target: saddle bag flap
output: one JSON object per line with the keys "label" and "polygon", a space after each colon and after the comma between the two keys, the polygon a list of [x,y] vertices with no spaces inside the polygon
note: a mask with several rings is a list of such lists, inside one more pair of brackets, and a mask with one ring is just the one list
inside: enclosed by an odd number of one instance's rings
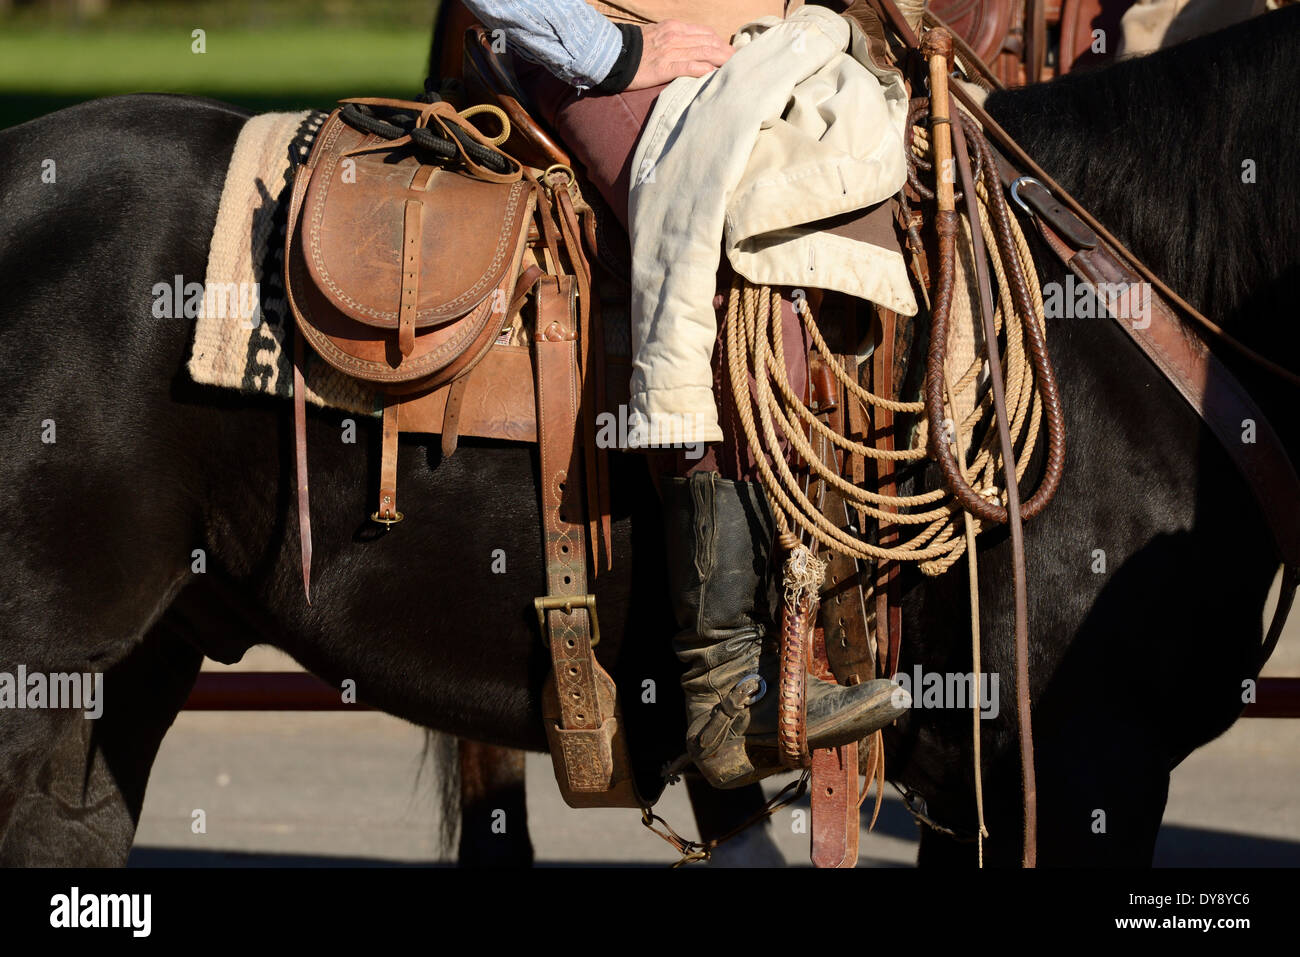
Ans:
{"label": "saddle bag flap", "polygon": [[[421,162],[415,153],[349,127],[335,112],[326,123],[307,163],[297,171],[289,212],[285,266],[286,292],[299,330],[314,352],[335,369],[393,394],[437,387],[468,371],[484,356],[508,320],[508,308],[527,242],[537,196],[530,182],[492,183]],[[417,241],[412,261],[403,247],[414,237]],[[357,162],[346,176],[343,171],[348,160]],[[424,184],[425,189],[410,190],[410,181]]]}
{"label": "saddle bag flap", "polygon": [[[417,329],[440,325],[467,315],[504,282],[527,230],[532,198],[530,184],[522,178],[510,183],[487,182],[455,169],[423,164],[410,142],[395,146],[380,138],[354,129],[335,116],[321,133],[318,165],[313,169],[302,209],[301,236],[308,273],[328,302],[342,314],[358,322],[383,329],[398,329],[409,253],[416,255],[419,278],[413,326]],[[418,241],[414,250],[406,249],[412,226],[408,208],[419,206]]]}

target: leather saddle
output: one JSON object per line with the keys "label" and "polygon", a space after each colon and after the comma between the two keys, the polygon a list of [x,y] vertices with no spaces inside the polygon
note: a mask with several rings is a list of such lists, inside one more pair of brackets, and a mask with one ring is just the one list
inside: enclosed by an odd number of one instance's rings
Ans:
{"label": "leather saddle", "polygon": [[547,593],[535,600],[538,624],[554,665],[543,691],[543,714],[561,791],[572,806],[642,806],[625,742],[614,682],[593,656],[599,630],[594,596],[587,589],[588,570],[596,568],[601,540],[609,555],[608,482],[604,454],[595,444],[598,398],[604,395],[604,343],[584,241],[593,237],[592,212],[570,167],[530,168],[499,148],[510,134],[509,116],[497,106],[487,108],[503,126],[498,136],[487,136],[448,101],[346,100],[325,121],[305,163],[297,169],[290,203],[285,252],[285,284],[296,327],[294,350],[295,443],[304,588],[310,597],[311,536],[305,403],[309,363],[322,362],[376,393],[383,417],[378,506],[370,518],[388,528],[404,519],[396,504],[398,433],[440,433],[444,456],[454,454],[462,423],[472,435],[537,442]]}
{"label": "leather saddle", "polygon": [[[929,11],[964,40],[1005,86],[1018,86],[1066,74],[1076,66],[1094,64],[1103,60],[1109,51],[1094,49],[1094,31],[1101,31],[1102,36],[1119,37],[1119,17],[1134,0],[930,0]],[[1053,50],[1051,34],[1055,34],[1056,43]]]}

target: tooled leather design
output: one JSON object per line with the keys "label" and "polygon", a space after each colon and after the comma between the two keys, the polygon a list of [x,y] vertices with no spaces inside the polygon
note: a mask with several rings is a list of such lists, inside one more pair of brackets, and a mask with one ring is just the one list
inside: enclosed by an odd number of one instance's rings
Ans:
{"label": "tooled leather design", "polygon": [[[351,129],[335,113],[329,121],[331,127],[317,140],[316,151],[326,159],[324,163],[313,167],[312,180],[303,202],[309,207],[302,225],[312,266],[312,278],[340,304],[350,309],[349,318],[383,328],[396,328],[400,320],[400,309],[384,310],[365,305],[342,289],[333,277],[324,259],[321,243],[321,230],[327,198],[337,166],[343,157],[333,147],[343,132]],[[493,255],[482,275],[471,287],[449,301],[416,311],[415,328],[446,323],[459,318],[459,313],[477,305],[500,284],[500,271],[506,266],[506,257],[520,244],[520,229],[526,218],[523,214],[528,204],[521,201],[521,193],[533,187],[522,179],[511,186]],[[372,134],[364,134],[358,145],[362,150],[388,142]]]}
{"label": "tooled leather design", "polygon": [[[404,357],[396,369],[386,362],[367,360],[343,351],[313,325],[313,313],[307,296],[293,298],[293,304],[300,317],[298,327],[313,349],[330,365],[349,375],[372,382],[396,384],[413,382],[434,376],[446,366],[463,355],[467,347],[481,335],[494,314],[492,296],[485,299],[459,322],[457,334],[434,350],[411,357]],[[294,281],[300,283],[309,282],[300,258],[296,256],[290,267]],[[485,347],[475,356],[475,360],[491,346],[494,336],[489,336]]]}

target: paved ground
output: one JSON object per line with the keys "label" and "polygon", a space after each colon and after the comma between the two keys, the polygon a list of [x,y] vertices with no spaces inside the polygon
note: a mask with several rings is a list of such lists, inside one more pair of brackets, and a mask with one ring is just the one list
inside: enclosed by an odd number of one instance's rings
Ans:
{"label": "paved ground", "polygon": [[[376,713],[185,713],[165,741],[150,786],[132,863],[139,865],[250,865],[426,864],[443,860],[433,766],[422,764],[424,732],[394,718]],[[1300,720],[1242,720],[1224,736],[1196,753],[1175,772],[1164,826],[1157,849],[1158,866],[1300,866]],[[573,811],[559,800],[548,758],[535,754],[528,764],[530,830],[539,864],[667,864],[676,859],[672,849],[643,830],[634,811]],[[896,797],[889,797],[876,832],[862,835],[861,865],[909,866],[915,860],[916,828]],[[1300,676],[1300,615],[1295,616],[1267,673]],[[807,836],[793,833],[788,810],[777,817],[772,834],[788,863],[807,863]],[[657,810],[687,834],[692,832],[689,808],[681,788],[671,789]],[[268,649],[256,649],[239,667],[266,670],[293,666]],[[205,811],[206,833],[193,833],[194,810]]]}

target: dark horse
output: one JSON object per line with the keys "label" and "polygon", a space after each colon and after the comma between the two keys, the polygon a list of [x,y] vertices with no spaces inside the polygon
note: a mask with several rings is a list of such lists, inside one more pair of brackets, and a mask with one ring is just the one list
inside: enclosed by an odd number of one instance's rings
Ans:
{"label": "dark horse", "polygon": [[[424,726],[517,749],[545,746],[537,698],[546,658],[530,620],[532,597],[543,591],[534,455],[528,448],[471,442],[442,462],[435,443],[408,440],[400,475],[408,521],[386,536],[364,529],[379,429],[362,422],[359,444],[339,442],[339,415],[314,414],[310,423],[316,548],[313,605],[304,602],[299,581],[288,404],[239,398],[192,386],[184,371],[191,324],[151,316],[153,283],[202,276],[223,175],[244,114],[214,102],[140,95],[82,105],[0,133],[0,271],[3,461],[0,465],[0,672],[106,672],[106,709],[97,722],[70,710],[0,710],[0,860],[9,863],[122,863],[129,850],[155,751],[193,682],[203,654],[230,661],[255,642],[272,642],[331,683],[353,678],[363,700]],[[1048,329],[1070,429],[1069,468],[1056,502],[1027,528],[1042,863],[1149,863],[1174,765],[1230,725],[1242,709],[1242,682],[1258,674],[1261,609],[1277,564],[1261,515],[1228,460],[1186,405],[1109,319],[1054,320]],[[1159,55],[991,98],[993,115],[1188,298],[1259,352],[1285,358],[1300,344],[1291,296],[1300,278],[1300,197],[1293,189],[1300,92],[1293,52],[1300,40],[1300,10],[1284,10]],[[639,459],[615,463],[615,570],[597,578],[605,662],[618,676],[648,784],[659,761],[680,751],[681,725],[656,497]],[[924,798],[929,817],[958,835],[924,832],[921,862],[971,862],[974,813],[969,713],[919,708],[886,735],[890,776]],[[965,575],[958,569],[937,580],[907,582],[903,670],[969,672]],[[1020,860],[1020,780],[1010,693],[983,735],[988,861],[1012,865]],[[981,565],[985,670],[1013,674],[1007,542],[992,532]],[[1294,394],[1226,354],[1297,456]],[[1044,254],[1045,279],[1061,282],[1064,273]],[[191,570],[195,548],[206,550],[206,573]],[[507,574],[493,574],[494,550],[505,551]],[[56,182],[42,182],[45,159],[55,160]]]}

